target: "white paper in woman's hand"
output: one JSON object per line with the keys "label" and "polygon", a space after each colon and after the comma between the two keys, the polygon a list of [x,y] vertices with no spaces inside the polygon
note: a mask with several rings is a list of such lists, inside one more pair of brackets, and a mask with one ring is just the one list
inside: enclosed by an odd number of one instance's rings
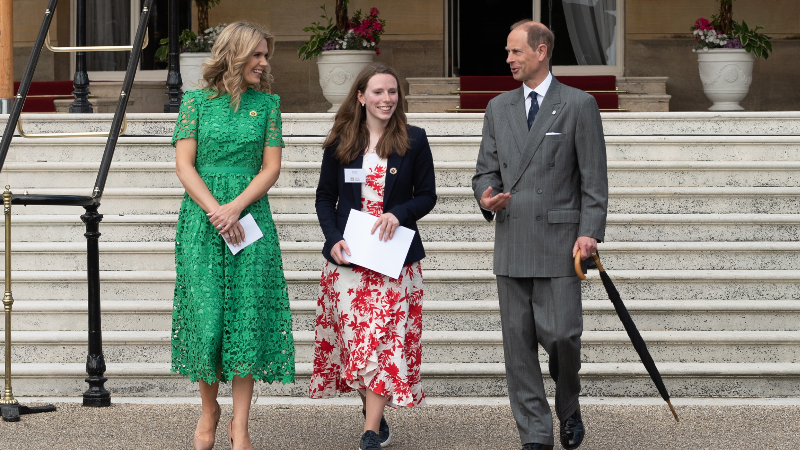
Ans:
{"label": "white paper in woman's hand", "polygon": [[232,254],[236,254],[252,243],[263,237],[263,233],[250,213],[249,213],[238,221],[243,228],[245,239],[237,246],[235,246],[226,240],[226,243]]}
{"label": "white paper in woman's hand", "polygon": [[377,229],[374,234],[370,233],[378,217],[359,211],[351,209],[347,224],[344,231],[343,236],[351,252],[350,256],[342,252],[343,259],[349,262],[375,271],[395,279],[399,276],[410,247],[415,231],[402,226],[396,228],[393,238],[385,242],[380,240],[380,233]]}

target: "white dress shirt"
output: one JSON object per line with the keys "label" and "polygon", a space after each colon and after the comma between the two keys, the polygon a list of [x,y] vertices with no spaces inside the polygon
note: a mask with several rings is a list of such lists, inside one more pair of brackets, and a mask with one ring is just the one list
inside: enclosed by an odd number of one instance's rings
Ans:
{"label": "white dress shirt", "polygon": [[532,99],[529,96],[531,91],[536,92],[537,96],[537,101],[540,107],[541,107],[544,98],[551,84],[552,80],[552,74],[548,72],[548,75],[543,82],[539,84],[536,88],[531,89],[528,85],[523,83],[523,90],[525,102],[525,108],[526,114],[530,109]]}

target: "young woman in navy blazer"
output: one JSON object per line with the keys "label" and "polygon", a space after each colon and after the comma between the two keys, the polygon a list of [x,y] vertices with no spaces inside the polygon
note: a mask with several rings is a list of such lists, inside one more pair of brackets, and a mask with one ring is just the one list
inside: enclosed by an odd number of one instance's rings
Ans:
{"label": "young woman in navy blazer", "polygon": [[[383,414],[386,403],[394,407],[424,405],[424,394],[419,376],[421,357],[422,305],[423,287],[420,261],[425,255],[416,222],[432,210],[437,200],[432,153],[424,129],[407,125],[397,74],[390,67],[376,63],[368,66],[359,74],[348,96],[337,113],[333,127],[325,143],[320,178],[316,194],[316,212],[326,240],[322,252],[327,261],[323,267],[315,333],[314,367],[308,396],[322,398],[358,389],[364,403],[365,425],[359,448],[363,450],[380,448],[389,444],[392,436]],[[400,275],[397,280],[362,267],[348,264],[341,253],[351,254],[343,236],[351,208],[378,217],[372,231],[385,241],[391,240],[398,225],[416,231]],[[345,181],[344,169],[365,169],[365,183],[349,183]]]}

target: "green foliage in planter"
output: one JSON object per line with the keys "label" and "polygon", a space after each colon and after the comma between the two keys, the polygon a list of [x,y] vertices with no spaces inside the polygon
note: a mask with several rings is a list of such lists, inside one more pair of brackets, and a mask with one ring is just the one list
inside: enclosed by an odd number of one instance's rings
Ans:
{"label": "green foliage in planter", "polygon": [[[189,29],[184,29],[179,37],[179,53],[192,52],[210,52],[217,38],[228,24],[218,24],[216,27],[207,29],[199,36]],[[160,45],[155,54],[156,61],[164,62],[168,62],[168,47],[169,39],[165,38],[160,41]]]}
{"label": "green foliage in planter", "polygon": [[772,51],[771,36],[757,33],[758,30],[765,29],[761,25],[751,29],[747,25],[743,20],[741,23],[733,22],[733,36],[739,39],[744,49],[748,52],[753,54],[757,57],[762,57],[767,60],[770,52]]}
{"label": "green foliage in planter", "polygon": [[327,12],[324,5],[320,7],[323,11],[323,15],[319,17],[327,20],[327,25],[324,25],[323,22],[312,22],[312,26],[303,28],[303,31],[312,33],[309,41],[301,45],[298,51],[298,56],[303,60],[311,59],[320,55],[323,50],[324,44],[339,36],[341,32],[334,23],[332,18],[327,16]]}

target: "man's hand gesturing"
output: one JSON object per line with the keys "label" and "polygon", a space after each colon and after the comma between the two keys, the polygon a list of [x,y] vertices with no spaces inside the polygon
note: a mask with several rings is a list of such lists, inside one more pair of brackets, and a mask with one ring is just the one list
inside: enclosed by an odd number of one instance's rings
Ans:
{"label": "man's hand gesturing", "polygon": [[490,185],[484,192],[481,197],[480,201],[480,205],[485,209],[493,211],[498,211],[504,208],[509,202],[511,198],[511,193],[500,193],[493,197],[492,194],[492,188]]}

